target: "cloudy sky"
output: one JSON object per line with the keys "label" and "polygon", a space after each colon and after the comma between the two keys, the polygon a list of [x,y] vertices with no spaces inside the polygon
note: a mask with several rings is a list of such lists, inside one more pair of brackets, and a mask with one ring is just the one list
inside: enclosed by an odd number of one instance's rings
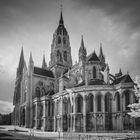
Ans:
{"label": "cloudy sky", "polygon": [[[103,50],[106,58],[106,62],[110,64],[111,73],[116,73],[121,67],[124,74],[128,71],[132,77],[136,75],[136,74],[140,74],[140,16],[140,0],[73,0],[62,0],[63,6],[63,12],[64,22],[70,37],[70,41],[72,52],[73,64],[78,58],[78,51],[80,44],[82,34],[84,37],[84,42],[87,49],[88,54],[95,50],[98,55],[99,51],[99,46],[101,42],[103,45]],[[9,104],[11,105],[13,97],[15,79],[16,77],[16,70],[18,65],[21,48],[23,43],[24,53],[27,65],[28,61],[30,52],[32,52],[34,62],[36,66],[41,66],[42,62],[43,52],[45,52],[47,62],[49,62],[50,56],[50,51],[53,34],[58,25],[59,20],[60,16],[60,7],[61,1],[57,0],[27,0],[29,1],[21,0],[0,0],[0,105],[1,107],[0,112],[7,112],[3,110],[9,111]],[[2,108],[2,106],[6,106],[7,103],[7,108]]]}

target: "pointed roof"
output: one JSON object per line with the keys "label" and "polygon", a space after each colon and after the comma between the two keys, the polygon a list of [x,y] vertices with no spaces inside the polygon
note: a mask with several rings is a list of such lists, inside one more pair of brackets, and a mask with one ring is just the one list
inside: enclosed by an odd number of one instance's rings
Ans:
{"label": "pointed roof", "polygon": [[81,47],[84,47],[83,35],[82,34],[81,41]]}
{"label": "pointed roof", "polygon": [[81,51],[85,51],[85,54],[86,52],[87,54],[86,49],[84,45],[83,35],[82,34],[81,41],[81,45],[79,49],[79,53]]}
{"label": "pointed roof", "polygon": [[125,74],[127,75],[124,75],[120,77],[119,77],[113,81],[113,84],[126,83],[132,83],[130,82],[134,83],[129,74]]}
{"label": "pointed roof", "polygon": [[120,73],[116,73],[115,76],[118,77],[122,76],[123,75],[120,67],[119,72]]}
{"label": "pointed roof", "polygon": [[62,4],[61,6],[61,12],[60,16],[59,25],[63,25],[64,24],[62,12]]}
{"label": "pointed roof", "polygon": [[22,46],[20,57],[18,69],[21,74],[23,69],[24,65],[24,61],[25,63],[24,58],[23,48]]}
{"label": "pointed roof", "polygon": [[45,59],[45,53],[43,56],[42,67],[43,69],[47,69],[47,65]]}
{"label": "pointed roof", "polygon": [[53,72],[49,70],[43,69],[38,67],[34,67],[34,74],[41,75],[47,77],[55,78],[54,77]]}
{"label": "pointed roof", "polygon": [[119,73],[122,74],[122,71],[120,67]]}
{"label": "pointed roof", "polygon": [[30,52],[29,64],[32,64],[33,63],[32,52]]}
{"label": "pointed roof", "polygon": [[64,35],[68,35],[68,33],[64,25],[64,23],[62,11],[62,7],[61,6],[61,10],[60,17],[59,24],[56,30],[55,31],[56,34],[59,35],[63,34]]}
{"label": "pointed roof", "polygon": [[87,61],[100,61],[94,49],[94,52],[88,57]]}
{"label": "pointed roof", "polygon": [[100,43],[100,54],[103,55],[102,47],[102,43]]}
{"label": "pointed roof", "polygon": [[100,47],[99,58],[101,60],[105,59],[105,57],[103,53],[102,47],[102,43],[100,43]]}

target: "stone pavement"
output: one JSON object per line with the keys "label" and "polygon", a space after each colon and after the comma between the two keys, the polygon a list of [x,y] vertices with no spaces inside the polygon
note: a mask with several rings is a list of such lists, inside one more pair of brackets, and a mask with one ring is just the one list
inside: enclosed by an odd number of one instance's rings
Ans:
{"label": "stone pavement", "polygon": [[[132,132],[126,133],[69,133],[65,132],[67,133],[50,132],[45,132],[40,130],[36,130],[27,128],[23,128],[23,127],[8,125],[10,126],[2,126],[4,125],[0,126],[0,129],[1,131],[6,133],[5,135],[7,135],[11,134],[15,137],[17,138],[15,139],[24,140],[28,139],[33,140],[31,139],[36,140],[44,139],[47,140],[84,140],[93,139],[93,137],[96,137],[98,139],[102,139],[100,138],[106,137],[107,139],[112,137],[112,138],[115,137],[119,137],[116,139],[125,139],[134,135]],[[5,134],[1,133],[1,135],[3,135]]]}

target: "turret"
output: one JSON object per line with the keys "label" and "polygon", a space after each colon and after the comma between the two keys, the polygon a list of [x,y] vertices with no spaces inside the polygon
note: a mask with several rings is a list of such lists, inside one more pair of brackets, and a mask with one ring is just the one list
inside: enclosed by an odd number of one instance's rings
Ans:
{"label": "turret", "polygon": [[19,63],[17,71],[17,72],[20,76],[22,74],[25,62],[24,59],[23,47],[22,46],[20,57]]}
{"label": "turret", "polygon": [[84,47],[83,34],[81,40],[81,45],[79,49],[79,62],[82,62],[80,61],[85,62],[86,61],[86,57],[87,53],[85,46]]}
{"label": "turret", "polygon": [[100,63],[102,68],[100,69],[104,70],[106,66],[105,61],[105,57],[102,50],[102,43],[100,43],[100,50],[99,55]]}
{"label": "turret", "polygon": [[33,58],[32,57],[32,53],[30,53],[29,63],[28,67],[29,71],[29,73],[33,71],[34,65]]}
{"label": "turret", "polygon": [[102,50],[102,43],[100,43],[100,47],[99,58],[102,63],[105,63],[105,57]]}
{"label": "turret", "polygon": [[45,55],[43,55],[42,68],[43,69],[47,69],[47,65],[45,59]]}
{"label": "turret", "polygon": [[116,79],[117,78],[122,76],[123,75],[120,67],[118,74],[117,72],[115,75]]}

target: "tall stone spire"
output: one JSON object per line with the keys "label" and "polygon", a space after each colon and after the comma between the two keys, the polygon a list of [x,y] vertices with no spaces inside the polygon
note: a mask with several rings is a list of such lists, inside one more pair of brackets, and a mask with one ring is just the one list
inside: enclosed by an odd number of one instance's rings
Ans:
{"label": "tall stone spire", "polygon": [[63,25],[64,24],[62,12],[62,3],[61,5],[61,12],[60,16],[59,25]]}
{"label": "tall stone spire", "polygon": [[99,58],[102,63],[105,63],[105,57],[102,50],[102,43],[100,43],[100,47]]}
{"label": "tall stone spire", "polygon": [[79,61],[83,60],[82,61],[84,60],[85,62],[87,53],[85,46],[84,45],[83,36],[82,34],[81,41],[81,45],[79,49]]}
{"label": "tall stone spire", "polygon": [[45,54],[43,54],[43,58],[42,65],[42,69],[47,69],[47,65],[45,59]]}
{"label": "tall stone spire", "polygon": [[18,69],[18,72],[21,74],[24,67],[24,64],[25,60],[24,59],[23,46],[22,47],[20,57]]}
{"label": "tall stone spire", "polygon": [[83,36],[82,34],[81,43],[81,48],[82,46],[84,50],[84,45]]}
{"label": "tall stone spire", "polygon": [[[68,69],[72,67],[72,61],[71,52],[71,48],[70,44],[69,37],[67,30],[64,25],[63,17],[62,12],[62,5],[61,7],[61,11],[60,15],[59,24],[55,31],[53,35],[53,38],[51,46],[51,53],[50,57],[49,68],[51,68],[57,65],[62,65],[60,66],[64,68],[62,69]],[[60,77],[59,71],[58,73],[56,69],[57,75],[59,75]]]}
{"label": "tall stone spire", "polygon": [[29,65],[32,66],[34,62],[33,63],[32,52],[30,52]]}

